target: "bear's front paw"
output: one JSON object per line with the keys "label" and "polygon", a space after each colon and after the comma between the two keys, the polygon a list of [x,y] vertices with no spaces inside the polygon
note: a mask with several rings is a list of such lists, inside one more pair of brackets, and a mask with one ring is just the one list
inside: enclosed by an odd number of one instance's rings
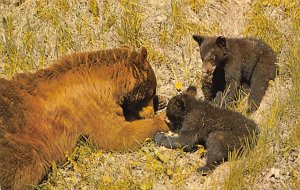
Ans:
{"label": "bear's front paw", "polygon": [[220,91],[219,90],[216,94],[215,99],[214,97],[213,101],[217,106],[221,106],[223,99],[223,93]]}
{"label": "bear's front paw", "polygon": [[154,140],[156,144],[161,145],[163,141],[166,137],[164,133],[158,133],[154,136]]}
{"label": "bear's front paw", "polygon": [[154,116],[154,108],[151,106],[146,106],[148,107],[144,107],[139,113],[139,116],[142,118],[150,118]]}
{"label": "bear's front paw", "polygon": [[226,96],[222,91],[218,91],[215,98],[213,99],[213,103],[215,106],[216,107],[222,108],[226,108],[227,106],[228,99],[227,101]]}

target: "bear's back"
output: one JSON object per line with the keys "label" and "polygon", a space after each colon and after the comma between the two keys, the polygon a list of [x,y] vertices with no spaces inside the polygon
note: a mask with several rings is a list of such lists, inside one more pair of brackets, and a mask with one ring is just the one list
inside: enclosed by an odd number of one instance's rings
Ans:
{"label": "bear's back", "polygon": [[258,61],[262,56],[269,56],[271,60],[272,59],[276,59],[276,56],[274,52],[270,46],[265,42],[259,39],[249,37],[247,38],[228,38],[228,48],[231,53],[234,57],[240,58],[247,61],[248,60]]}
{"label": "bear's back", "polygon": [[0,138],[1,138],[4,132],[12,132],[18,130],[18,126],[25,122],[24,117],[25,106],[23,100],[23,98],[17,93],[21,91],[17,83],[1,78],[0,79],[0,131]]}
{"label": "bear's back", "polygon": [[185,126],[188,126],[189,130],[203,134],[207,135],[211,132],[218,131],[231,131],[235,132],[239,136],[248,135],[249,131],[256,130],[257,126],[255,122],[239,113],[231,110],[214,107],[208,103],[201,100],[196,100],[189,105],[189,110],[184,120]]}
{"label": "bear's back", "polygon": [[[91,69],[94,67],[98,67],[111,66],[111,71],[113,71],[113,64],[119,64],[123,62],[127,61],[132,52],[132,50],[128,48],[116,48],[114,49],[97,50],[93,51],[79,52],[72,53],[64,56],[55,61],[47,67],[39,70],[35,72],[31,72],[19,73],[14,76],[13,80],[23,85],[25,84],[33,86],[33,84],[43,81],[54,79],[54,80],[70,71],[74,71],[75,72],[80,70]],[[101,74],[105,75],[106,73],[102,72]]]}
{"label": "bear's back", "polygon": [[65,86],[69,86],[75,83],[87,82],[87,79],[93,78],[93,83],[101,82],[105,85],[101,85],[103,89],[107,88],[109,90],[106,95],[114,94],[111,90],[121,91],[118,94],[124,94],[124,92],[132,91],[134,89],[129,89],[128,85],[123,85],[127,82],[130,83],[132,88],[138,88],[139,86],[146,85],[145,89],[156,89],[156,78],[154,72],[146,58],[147,54],[146,49],[142,48],[142,52],[138,52],[126,46],[118,48],[99,50],[95,51],[79,52],[73,53],[62,57],[44,69],[39,70],[33,73],[21,73],[14,76],[12,80],[18,83],[31,95],[37,95],[37,86],[44,83],[42,93],[50,88],[47,84],[51,83],[52,86],[56,85],[56,88],[51,87],[53,90]]}
{"label": "bear's back", "polygon": [[233,76],[235,71],[236,73],[236,68],[240,68],[243,76],[242,80],[250,82],[250,80],[255,69],[258,64],[266,70],[271,70],[270,75],[270,80],[275,78],[276,70],[276,64],[275,66],[276,59],[276,55],[270,46],[263,41],[259,39],[253,38],[228,38],[228,47],[229,55],[228,62],[230,62],[227,67],[227,73],[231,72]]}

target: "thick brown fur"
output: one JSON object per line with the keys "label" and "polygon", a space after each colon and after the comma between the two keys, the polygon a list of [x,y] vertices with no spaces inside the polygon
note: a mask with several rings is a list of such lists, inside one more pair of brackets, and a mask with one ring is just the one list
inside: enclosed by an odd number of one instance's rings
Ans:
{"label": "thick brown fur", "polygon": [[257,126],[255,122],[236,112],[226,109],[212,107],[208,102],[195,99],[196,89],[194,86],[188,88],[187,92],[171,98],[167,106],[167,110],[166,114],[171,123],[173,129],[179,130],[178,136],[166,136],[162,133],[155,134],[155,142],[168,148],[183,148],[188,151],[192,150],[197,144],[204,145],[207,149],[207,164],[204,166],[197,169],[198,172],[207,172],[213,169],[217,166],[224,160],[224,161],[228,159],[228,152],[235,150],[242,150],[245,142],[245,138],[253,142],[253,135],[257,134]]}
{"label": "thick brown fur", "polygon": [[65,152],[72,152],[80,135],[87,135],[92,143],[102,149],[120,151],[137,148],[147,138],[160,131],[168,131],[168,127],[162,118],[158,117],[135,120],[141,115],[148,115],[142,112],[153,111],[153,104],[152,100],[156,90],[156,81],[155,74],[146,59],[148,53],[144,47],[138,52],[128,47],[118,48],[88,52],[76,53],[63,57],[47,68],[33,73],[18,74],[11,80],[0,79],[0,186],[2,190],[13,189],[17,190],[24,189],[29,189],[38,184],[49,169],[52,162],[59,163],[65,161]]}
{"label": "thick brown fur", "polygon": [[[211,100],[215,98],[215,102],[223,107],[230,105],[237,95],[238,90],[241,86],[245,87],[250,88],[250,91],[248,103],[249,107],[248,111],[251,112],[255,111],[259,106],[266,91],[270,80],[274,80],[276,73],[276,56],[271,47],[261,40],[252,38],[226,38],[222,36],[216,37],[204,37],[197,35],[193,35],[194,40],[197,41],[200,47],[200,53],[203,64],[202,67],[203,72],[209,75],[212,75],[211,85],[203,85],[204,88],[210,87],[209,93],[207,93],[207,89],[204,89],[204,93],[207,97],[205,98]],[[226,101],[221,101],[221,98],[216,98],[216,96],[219,91],[227,93],[224,99]]]}

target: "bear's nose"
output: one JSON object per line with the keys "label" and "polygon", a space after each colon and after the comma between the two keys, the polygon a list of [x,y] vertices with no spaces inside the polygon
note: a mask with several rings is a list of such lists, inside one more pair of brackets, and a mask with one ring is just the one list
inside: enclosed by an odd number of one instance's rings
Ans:
{"label": "bear's nose", "polygon": [[216,66],[217,65],[215,65],[210,61],[203,61],[202,68],[202,73],[205,74],[211,74],[214,70]]}
{"label": "bear's nose", "polygon": [[202,67],[202,73],[204,74],[208,74],[208,70]]}

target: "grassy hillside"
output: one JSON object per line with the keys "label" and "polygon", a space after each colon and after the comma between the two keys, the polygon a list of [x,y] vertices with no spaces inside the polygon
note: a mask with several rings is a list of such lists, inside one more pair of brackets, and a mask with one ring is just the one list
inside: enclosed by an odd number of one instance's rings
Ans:
{"label": "grassy hillside", "polygon": [[[128,44],[136,47],[145,46],[149,54],[148,59],[154,68],[158,81],[158,94],[170,97],[191,84],[201,87],[201,62],[197,45],[190,36],[195,33],[206,35],[222,35],[230,37],[252,36],[265,40],[277,53],[279,73],[275,81],[271,82],[267,93],[258,111],[249,116],[259,124],[260,132],[256,147],[237,159],[235,154],[231,155],[231,161],[221,165],[209,176],[201,176],[195,172],[196,168],[205,163],[203,146],[193,153],[186,153],[181,150],[170,150],[156,146],[150,139],[136,152],[119,153],[97,150],[86,140],[79,141],[78,146],[74,152],[66,152],[67,163],[57,167],[53,162],[53,169],[45,180],[36,189],[187,189],[300,189],[300,44],[300,2],[283,0],[230,0],[223,1],[217,0],[101,0],[1,0],[0,5],[0,69],[1,77],[10,78],[17,72],[33,71],[45,67],[60,56],[70,52],[120,46],[120,44]],[[234,109],[245,114],[245,99],[241,99]]]}

